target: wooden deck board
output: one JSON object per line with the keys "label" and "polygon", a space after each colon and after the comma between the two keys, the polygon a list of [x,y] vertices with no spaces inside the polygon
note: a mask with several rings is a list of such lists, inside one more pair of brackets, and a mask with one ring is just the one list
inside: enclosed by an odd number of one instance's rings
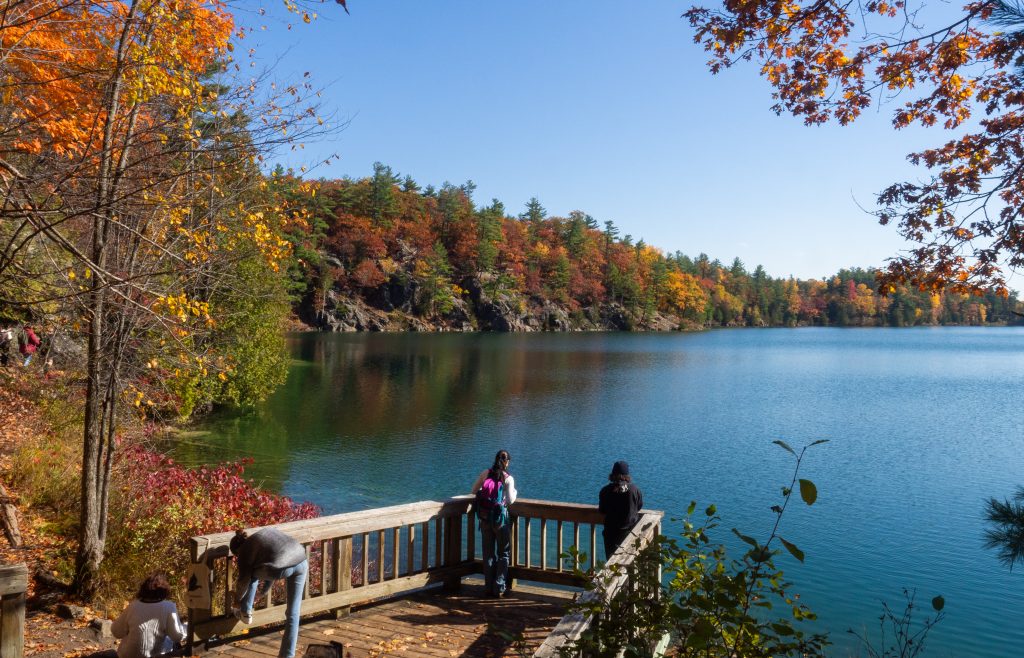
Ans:
{"label": "wooden deck board", "polygon": [[[322,617],[304,620],[300,628],[297,656],[302,657],[308,644],[325,644],[333,640],[345,644],[346,658],[382,658],[386,656],[399,656],[403,658],[517,658],[522,655],[532,655],[564,614],[569,593],[549,588],[519,585],[510,596],[500,599],[484,598],[481,581],[468,580],[458,593],[423,592],[355,610],[349,615],[340,619]],[[278,627],[270,630],[259,629],[197,653],[226,658],[277,656],[282,631]]]}

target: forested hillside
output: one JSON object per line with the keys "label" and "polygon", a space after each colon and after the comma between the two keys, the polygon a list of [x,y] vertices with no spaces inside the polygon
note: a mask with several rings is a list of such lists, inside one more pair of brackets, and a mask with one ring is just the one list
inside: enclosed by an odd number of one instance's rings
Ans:
{"label": "forested hillside", "polygon": [[[537,198],[515,216],[498,200],[477,204],[473,182],[422,187],[410,177],[400,177],[388,167],[377,163],[370,178],[321,181],[316,196],[296,195],[293,203],[305,203],[307,221],[289,235],[295,246],[291,275],[295,308],[300,318],[310,325],[333,330],[476,330],[670,329],[727,326],[892,326],[1005,323],[1014,321],[1017,299],[989,293],[975,296],[898,287],[879,295],[873,269],[848,268],[821,279],[772,278],[761,266],[750,269],[738,259],[726,263],[703,254],[667,253],[632,236],[610,220],[600,221],[579,210],[565,217],[549,216]],[[298,182],[279,169],[272,177],[285,193]]]}

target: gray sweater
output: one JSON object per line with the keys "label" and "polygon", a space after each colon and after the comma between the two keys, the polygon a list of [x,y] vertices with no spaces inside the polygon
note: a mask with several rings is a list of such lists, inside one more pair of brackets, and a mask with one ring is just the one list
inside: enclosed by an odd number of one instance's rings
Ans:
{"label": "gray sweater", "polygon": [[255,578],[263,580],[275,580],[282,577],[281,572],[285,569],[295,566],[306,560],[305,549],[298,541],[273,528],[263,528],[247,538],[237,553],[239,586],[243,589]]}

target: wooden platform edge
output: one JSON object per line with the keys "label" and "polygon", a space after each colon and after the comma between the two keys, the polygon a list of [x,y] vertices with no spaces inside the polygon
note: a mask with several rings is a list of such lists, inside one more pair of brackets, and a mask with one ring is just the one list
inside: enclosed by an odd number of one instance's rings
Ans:
{"label": "wooden platform edge", "polygon": [[[425,587],[442,585],[450,578],[480,573],[479,562],[468,562],[452,567],[446,567],[393,580],[371,584],[340,592],[304,599],[301,608],[301,616],[314,615],[345,607],[366,605],[382,600],[417,591]],[[242,630],[246,626],[232,616],[225,615],[200,622],[193,629],[197,641],[205,642],[214,637]],[[284,605],[253,611],[253,623],[247,627],[259,627],[280,622]]]}

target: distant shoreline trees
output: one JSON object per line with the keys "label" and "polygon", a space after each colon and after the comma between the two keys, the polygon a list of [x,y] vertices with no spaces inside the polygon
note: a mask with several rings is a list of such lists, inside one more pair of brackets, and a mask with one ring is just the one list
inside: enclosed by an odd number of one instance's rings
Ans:
{"label": "distant shoreline trees", "polygon": [[531,198],[519,216],[511,216],[499,200],[480,206],[473,200],[474,183],[423,187],[377,162],[372,177],[321,181],[315,202],[307,200],[308,226],[289,234],[302,260],[292,267],[294,302],[301,311],[320,306],[328,289],[386,309],[388,291],[398,286],[415,290],[416,302],[408,311],[425,319],[441,321],[453,302],[477,282],[491,295],[558,304],[571,313],[617,304],[640,322],[656,313],[672,316],[689,326],[859,326],[978,325],[1014,322],[1017,299],[1012,293],[1005,297],[990,289],[974,294],[896,286],[884,296],[876,292],[878,270],[850,268],[823,279],[772,278],[760,265],[750,272],[739,258],[727,264],[702,253],[693,258],[680,252],[668,254],[629,235],[622,236],[614,221],[599,222],[583,211],[572,211],[568,217],[550,216],[537,198]]}

